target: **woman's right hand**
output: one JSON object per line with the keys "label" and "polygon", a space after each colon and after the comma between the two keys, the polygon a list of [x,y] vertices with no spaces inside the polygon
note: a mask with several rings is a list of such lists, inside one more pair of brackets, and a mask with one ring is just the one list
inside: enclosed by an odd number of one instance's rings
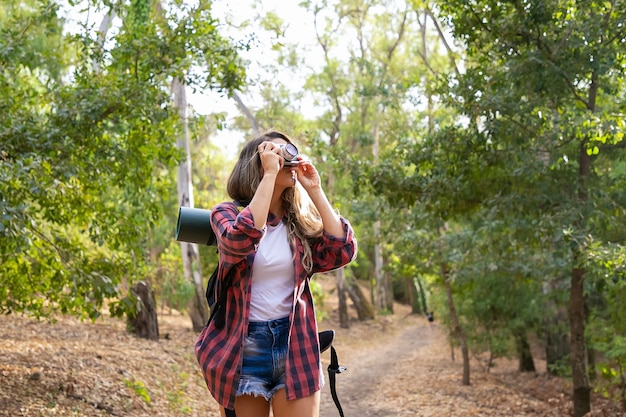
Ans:
{"label": "woman's right hand", "polygon": [[269,173],[275,174],[279,172],[282,167],[283,162],[284,164],[283,158],[280,153],[280,147],[272,142],[268,141],[265,141],[259,144],[257,149],[261,160],[261,164],[263,169],[264,174]]}

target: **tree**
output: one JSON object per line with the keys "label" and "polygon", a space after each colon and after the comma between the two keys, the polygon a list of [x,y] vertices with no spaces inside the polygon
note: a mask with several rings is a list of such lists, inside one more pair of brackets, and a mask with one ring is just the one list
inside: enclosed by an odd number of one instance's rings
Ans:
{"label": "tree", "polygon": [[[449,76],[440,86],[440,96],[461,115],[454,123],[438,128],[418,147],[410,141],[397,152],[402,163],[409,164],[403,180],[383,169],[374,172],[380,190],[393,182],[403,184],[401,195],[416,194],[415,199],[427,211],[458,222],[470,231],[487,227],[492,240],[506,239],[502,231],[514,230],[520,243],[526,247],[526,262],[536,265],[532,257],[544,250],[552,251],[550,273],[569,267],[569,311],[572,346],[571,362],[574,384],[574,415],[581,416],[589,411],[590,387],[586,369],[585,310],[585,277],[590,273],[585,266],[594,246],[611,247],[616,236],[605,219],[610,218],[622,224],[624,209],[622,193],[616,191],[614,183],[623,183],[625,177],[612,168],[623,155],[623,125],[620,119],[622,104],[613,97],[623,97],[624,64],[619,47],[624,41],[624,5],[620,2],[585,2],[565,5],[558,1],[537,3],[481,1],[477,2],[439,1],[441,15],[446,16],[455,38],[464,44],[468,56],[463,74]],[[500,267],[496,252],[481,260],[474,258],[476,271],[489,271],[488,258]],[[540,268],[529,273],[541,284]]]}
{"label": "tree", "polygon": [[[117,3],[114,10],[124,24],[119,32],[105,39],[83,28],[79,35],[64,37],[57,4],[51,1],[33,2],[26,6],[21,2],[3,3],[0,86],[2,93],[0,104],[6,115],[2,120],[2,162],[0,166],[0,210],[3,214],[0,230],[0,260],[2,264],[0,310],[4,312],[24,312],[37,316],[48,316],[58,311],[96,318],[105,299],[111,300],[110,307],[115,315],[132,310],[134,303],[125,294],[125,285],[147,274],[147,238],[151,227],[161,214],[163,198],[169,191],[171,170],[178,162],[180,156],[173,141],[180,126],[166,88],[173,76],[184,78],[188,85],[206,85],[210,88],[231,88],[241,82],[241,67],[236,64],[236,49],[218,35],[213,36],[216,23],[210,17],[209,8],[182,8],[186,13],[172,13],[161,26],[144,16],[152,12],[145,1],[133,3],[129,9]],[[208,62],[207,71],[190,71],[197,62]]]}
{"label": "tree", "polygon": [[[329,109],[318,121],[327,142],[333,150],[334,158],[339,164],[345,164],[347,154],[364,162],[376,161],[380,151],[391,144],[395,129],[406,129],[411,127],[394,123],[394,119],[406,120],[399,109],[409,83],[402,70],[411,69],[415,66],[406,60],[406,50],[412,39],[411,34],[407,33],[407,5],[400,2],[397,6],[404,11],[398,14],[379,2],[348,2],[340,1],[331,6],[339,11],[336,16],[328,13],[331,5],[307,4],[315,19],[317,38],[324,55],[324,65],[320,73],[310,77],[306,87]],[[373,234],[371,251],[373,283],[372,287],[373,299],[379,311],[394,311],[389,274],[384,271],[383,249],[385,240],[380,217],[383,209],[373,197],[364,205],[369,205],[368,217],[359,219],[364,222],[370,222],[372,229],[366,233]],[[343,195],[341,190],[351,187],[350,181],[335,174],[333,188]],[[347,59],[336,56],[336,50],[342,50]],[[366,253],[371,249],[361,243],[360,250]],[[365,195],[359,195],[356,199],[364,202]],[[371,241],[361,237],[359,242]],[[343,284],[338,279],[338,289]]]}
{"label": "tree", "polygon": [[[604,94],[615,90],[624,75],[619,49],[625,35],[618,23],[624,20],[626,9],[622,2],[586,2],[565,6],[558,2],[543,2],[539,5],[506,4],[486,1],[475,5],[458,2],[442,2],[443,11],[450,13],[457,37],[465,39],[472,56],[482,55],[476,69],[490,75],[491,82],[479,97],[476,91],[482,91],[482,85],[476,84],[472,101],[481,115],[485,115],[481,108],[486,99],[494,100],[500,79],[514,80],[514,84],[507,88],[508,98],[523,103],[522,118],[509,114],[506,107],[498,109],[500,114],[488,116],[486,126],[495,126],[500,116],[527,128],[530,140],[536,140],[535,150],[545,150],[551,155],[550,164],[558,164],[557,142],[553,140],[555,132],[571,146],[566,154],[573,156],[570,170],[565,167],[554,171],[565,171],[572,194],[565,196],[559,205],[570,208],[560,218],[571,231],[563,241],[571,247],[571,275],[569,305],[571,341],[571,361],[574,386],[574,416],[582,416],[590,410],[590,389],[586,366],[584,273],[584,259],[588,251],[585,236],[593,235],[598,238],[605,234],[602,228],[594,227],[595,219],[603,215],[602,210],[594,209],[604,198],[596,193],[606,187],[600,171],[593,172],[592,164],[601,148],[610,157],[622,141],[622,136],[608,127],[618,128],[619,111],[606,100]],[[527,120],[531,115],[545,118],[547,126],[540,130]],[[486,61],[495,62],[501,67],[496,76]],[[474,12],[479,9],[490,11],[479,19]],[[601,111],[596,104],[600,101],[606,104]],[[472,72],[473,81],[477,81],[478,72]]]}

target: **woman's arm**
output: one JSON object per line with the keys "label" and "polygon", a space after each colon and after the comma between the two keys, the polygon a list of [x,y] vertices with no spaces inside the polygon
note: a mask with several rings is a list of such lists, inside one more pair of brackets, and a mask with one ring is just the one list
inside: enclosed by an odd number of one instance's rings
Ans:
{"label": "woman's arm", "polygon": [[262,229],[265,227],[269,211],[272,195],[273,195],[274,185],[277,173],[265,172],[263,177],[249,205],[249,208],[253,216],[254,226],[258,229]]}
{"label": "woman's arm", "polygon": [[257,229],[263,229],[266,223],[274,190],[277,175],[281,168],[281,163],[280,148],[269,141],[265,141],[258,146],[257,150],[260,156],[263,172],[263,176],[249,205],[250,210],[253,216],[254,224]]}
{"label": "woman's arm", "polygon": [[319,212],[323,223],[324,232],[339,238],[345,238],[346,234],[339,216],[328,200],[321,186],[321,182],[319,174],[313,164],[309,161],[301,161],[297,168],[298,180],[306,191]]}
{"label": "woman's arm", "polygon": [[211,212],[211,224],[217,238],[217,245],[220,253],[220,257],[226,262],[234,264],[238,262],[249,254],[254,251],[263,234],[263,232],[255,227],[253,221],[253,216],[247,207],[240,212],[236,204],[232,202],[225,202],[214,206]]}

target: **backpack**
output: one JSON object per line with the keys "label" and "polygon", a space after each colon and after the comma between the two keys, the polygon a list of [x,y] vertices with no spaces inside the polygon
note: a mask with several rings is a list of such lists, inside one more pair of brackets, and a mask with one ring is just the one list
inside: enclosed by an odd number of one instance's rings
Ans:
{"label": "backpack", "polygon": [[[199,209],[181,206],[179,210],[176,233],[176,240],[210,246],[217,246],[217,239],[211,226],[211,210]],[[224,279],[219,292],[217,291],[218,281],[219,262],[208,281],[205,295],[210,311],[207,327],[212,320],[217,328],[222,328],[225,324],[225,302],[228,288],[232,281],[232,272],[235,268],[231,268]],[[320,354],[331,348],[331,362],[327,369],[329,377],[331,395],[341,417],[345,417],[337,396],[335,376],[347,369],[339,365],[336,350],[332,344],[335,334],[335,330],[327,330],[318,333]],[[226,417],[236,417],[234,410],[226,410]],[[239,207],[244,207],[243,203],[237,201],[233,202]]]}
{"label": "backpack", "polygon": [[224,281],[217,298],[216,298],[218,278],[218,273],[219,267],[216,267],[208,281],[205,295],[210,311],[210,315],[207,323],[207,327],[211,321],[214,321],[217,328],[223,328],[225,321],[225,301],[228,287],[229,287],[232,281],[231,271],[230,270]]}

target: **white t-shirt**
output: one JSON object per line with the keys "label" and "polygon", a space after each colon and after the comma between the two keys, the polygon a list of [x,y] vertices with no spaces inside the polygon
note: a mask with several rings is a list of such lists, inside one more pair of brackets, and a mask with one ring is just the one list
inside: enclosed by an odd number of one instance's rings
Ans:
{"label": "white t-shirt", "polygon": [[281,221],[278,225],[272,226],[268,224],[266,232],[259,244],[254,260],[252,270],[252,279],[250,313],[249,321],[267,321],[286,317],[290,314],[292,307],[294,288],[295,270],[292,257],[292,253],[287,236],[287,229],[285,223]]}

